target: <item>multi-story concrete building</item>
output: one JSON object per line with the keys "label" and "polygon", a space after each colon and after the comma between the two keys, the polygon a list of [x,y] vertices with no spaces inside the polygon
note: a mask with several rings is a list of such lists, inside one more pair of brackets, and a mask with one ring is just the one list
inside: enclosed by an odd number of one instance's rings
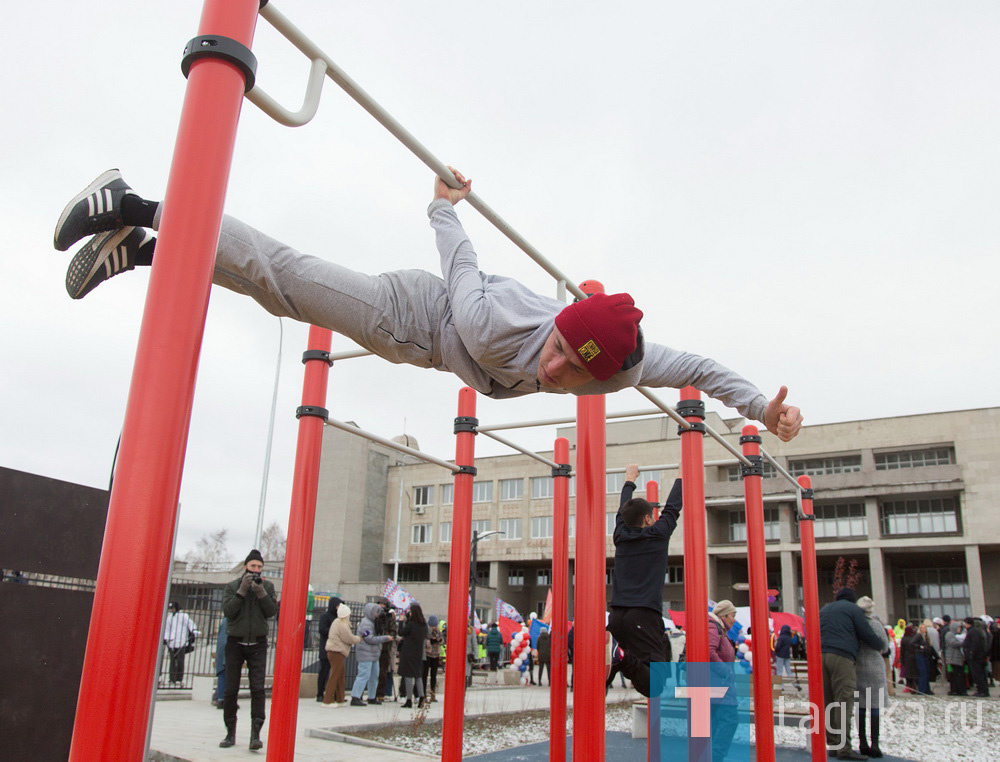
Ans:
{"label": "multi-story concrete building", "polygon": [[[1000,585],[983,582],[1000,578],[1000,523],[995,518],[1000,502],[1000,407],[810,426],[789,444],[764,433],[764,448],[794,475],[811,474],[815,491],[816,531],[821,603],[831,600],[834,570],[839,558],[856,562],[862,576],[859,592],[874,597],[878,614],[894,621],[950,613],[953,617],[1000,611]],[[314,586],[356,596],[371,594],[385,578],[394,576],[431,611],[446,612],[453,507],[451,473],[341,432],[329,429],[325,445],[312,579]],[[495,595],[511,603],[524,613],[542,610],[551,579],[552,531],[552,479],[545,465],[521,453],[477,459],[472,521],[474,530],[504,532],[478,544],[477,609],[486,620]],[[741,589],[748,578],[743,489],[736,460],[711,438],[705,438],[706,479],[709,595],[746,605],[748,593]],[[802,600],[798,527],[792,490],[786,480],[767,467],[764,484],[769,586],[781,591],[776,607],[799,614]],[[650,478],[659,481],[664,496],[678,472],[665,466],[679,462],[680,446],[675,424],[663,415],[608,423],[607,464],[610,471],[634,462],[643,467],[639,496]],[[671,544],[663,607],[683,609],[683,516]],[[607,479],[607,580],[609,585],[615,556],[611,536],[623,475],[611,472]],[[707,422],[737,448],[743,419],[724,420],[711,413]],[[570,554],[572,571],[574,550],[575,506],[571,487]],[[557,432],[570,440],[572,462],[575,430],[567,427]]]}

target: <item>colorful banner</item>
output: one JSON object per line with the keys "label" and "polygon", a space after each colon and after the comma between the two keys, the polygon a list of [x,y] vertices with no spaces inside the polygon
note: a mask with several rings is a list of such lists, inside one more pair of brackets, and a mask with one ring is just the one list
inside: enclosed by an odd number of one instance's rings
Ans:
{"label": "colorful banner", "polygon": [[408,610],[414,601],[411,595],[402,588],[398,583],[391,579],[387,579],[383,594],[393,606],[400,610]]}

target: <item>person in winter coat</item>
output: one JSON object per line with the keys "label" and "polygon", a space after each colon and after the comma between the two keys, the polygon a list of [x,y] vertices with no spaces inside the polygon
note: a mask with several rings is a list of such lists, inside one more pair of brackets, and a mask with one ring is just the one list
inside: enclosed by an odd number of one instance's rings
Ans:
{"label": "person in winter coat", "polygon": [[379,676],[379,660],[382,649],[382,644],[388,642],[393,636],[375,634],[375,619],[380,615],[381,607],[376,603],[366,603],[363,610],[363,617],[358,625],[357,634],[360,638],[355,651],[358,669],[358,673],[352,688],[351,706],[365,706],[362,696],[367,685],[368,691],[368,704],[377,704],[381,703],[376,694]]}
{"label": "person in winter coat", "polygon": [[[665,631],[662,613],[664,581],[666,577],[669,541],[677,525],[683,503],[681,481],[676,479],[658,517],[654,520],[654,506],[646,500],[633,497],[639,475],[638,464],[628,464],[613,533],[615,560],[607,630],[615,637],[624,652],[619,668],[641,695],[649,697],[653,689],[650,683],[650,663],[664,661],[663,640]],[[617,671],[613,665],[606,680],[606,689],[612,685]]]}
{"label": "person in winter coat", "polygon": [[496,622],[491,622],[488,634],[486,640],[486,649],[489,662],[489,670],[495,672],[498,670],[500,656],[503,643],[502,635]]}
{"label": "person in winter coat", "polygon": [[900,618],[897,622],[894,632],[896,639],[897,643],[901,642],[904,635],[907,624],[904,619]]}
{"label": "person in winter coat", "polygon": [[984,698],[989,696],[986,674],[986,663],[988,651],[986,633],[982,619],[978,618],[967,617],[965,621],[967,633],[963,647],[966,662],[969,667],[970,679],[976,689],[974,696]]}
{"label": "person in winter coat", "polygon": [[1000,680],[1000,624],[995,619],[989,623],[988,631],[991,636],[991,641],[990,654],[992,665],[991,686]]}
{"label": "person in winter coat", "polygon": [[725,685],[728,689],[725,696],[711,699],[711,729],[713,762],[724,760],[729,750],[738,725],[738,719],[734,667],[736,650],[727,634],[736,620],[736,609],[730,601],[723,600],[716,603],[712,611],[708,615],[709,622],[708,626],[709,658],[712,672],[711,685]]}
{"label": "person in winter coat", "polygon": [[[883,755],[879,747],[880,725],[880,713],[887,705],[887,687],[885,663],[883,654],[887,652],[889,645],[885,626],[874,613],[874,602],[869,596],[864,596],[856,602],[862,610],[873,632],[883,642],[883,650],[876,650],[866,643],[862,643],[858,650],[855,664],[859,705],[858,718],[859,750],[862,755],[880,759]],[[867,733],[869,719],[871,733],[870,742]]]}
{"label": "person in winter coat", "polygon": [[424,651],[429,629],[421,607],[418,603],[413,603],[404,616],[404,620],[399,629],[400,636],[398,673],[403,680],[405,702],[402,707],[410,709],[413,705],[412,699],[415,692],[419,698],[418,708],[423,707],[425,703],[425,696],[422,681]]}
{"label": "person in winter coat", "polygon": [[794,687],[801,692],[801,687],[791,669],[790,664],[792,648],[795,638],[789,625],[785,624],[781,628],[775,642],[774,649],[774,654],[776,665],[776,674],[779,676],[786,675],[792,678]]}
{"label": "person in winter coat", "polygon": [[330,629],[337,617],[337,610],[342,601],[339,597],[334,596],[329,599],[327,608],[320,617],[318,626],[319,644],[319,669],[317,677],[317,701],[323,701],[326,683],[330,673],[330,665],[326,657],[325,645],[329,637]]}
{"label": "person in winter coat", "polygon": [[919,640],[919,635],[915,627],[908,624],[904,630],[900,643],[902,674],[906,683],[906,692],[919,692],[917,683],[919,673],[918,654],[922,645]]}
{"label": "person in winter coat", "polygon": [[380,702],[384,700],[387,693],[390,699],[395,700],[393,675],[397,657],[397,644],[398,624],[395,607],[384,597],[379,597],[376,602],[380,605],[381,609],[378,617],[375,621],[375,635],[390,635],[390,640],[383,644],[379,659],[379,678],[375,698]]}
{"label": "person in winter coat", "polygon": [[960,621],[952,621],[949,626],[944,638],[944,658],[950,687],[948,695],[953,696],[967,696],[967,691],[965,677],[965,656],[963,647],[966,636],[964,632],[964,623]]}
{"label": "person in winter coat", "polygon": [[931,695],[930,682],[932,678],[932,665],[934,654],[930,642],[929,630],[933,629],[933,625],[928,620],[924,620],[918,627],[918,636],[919,640],[917,656],[918,676],[918,690],[925,695]]}
{"label": "person in winter coat", "polygon": [[548,629],[543,628],[539,634],[537,642],[537,647],[538,685],[541,685],[542,675],[547,669],[548,673],[548,685],[551,685],[551,639]]}
{"label": "person in winter coat", "polygon": [[845,587],[836,592],[835,601],[824,606],[820,611],[820,635],[822,658],[825,712],[828,719],[826,737],[831,754],[835,753],[838,759],[865,760],[864,756],[855,753],[851,747],[851,724],[857,679],[855,665],[859,647],[863,642],[879,652],[884,648],[884,642],[872,629],[862,610],[858,607],[856,594],[853,589]]}
{"label": "person in winter coat", "polygon": [[353,646],[360,642],[361,638],[351,631],[350,624],[351,608],[346,604],[340,603],[336,611],[337,617],[328,629],[328,634],[324,644],[324,652],[329,668],[329,677],[325,685],[323,699],[325,705],[343,705],[347,703],[345,699],[345,663]]}
{"label": "person in winter coat", "polygon": [[425,657],[423,665],[422,680],[425,694],[430,702],[436,702],[437,676],[440,665],[443,636],[439,627],[439,620],[437,616],[432,615],[426,620],[429,628],[425,649]]}

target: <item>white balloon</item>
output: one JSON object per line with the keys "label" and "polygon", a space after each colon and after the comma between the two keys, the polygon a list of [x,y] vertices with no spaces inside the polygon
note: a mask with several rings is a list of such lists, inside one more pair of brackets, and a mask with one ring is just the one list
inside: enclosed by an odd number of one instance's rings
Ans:
{"label": "white balloon", "polygon": [[753,652],[749,652],[744,655],[745,660],[749,663],[752,663],[753,656]]}
{"label": "white balloon", "polygon": [[509,666],[510,671],[517,671],[518,669],[518,665],[517,665],[512,662]]}
{"label": "white balloon", "polygon": [[520,681],[520,685],[524,686],[528,685],[528,678],[525,676],[523,676]]}
{"label": "white balloon", "polygon": [[519,667],[523,664],[523,660],[521,657],[517,657],[514,661],[515,666]]}
{"label": "white balloon", "polygon": [[513,635],[512,640],[516,643],[520,643],[523,639],[523,634],[520,632],[518,632]]}
{"label": "white balloon", "polygon": [[532,621],[533,620],[537,618],[537,613],[535,612],[531,612],[529,617]]}
{"label": "white balloon", "polygon": [[741,643],[740,645],[739,643],[738,649],[741,653],[745,654],[750,650],[745,643]]}

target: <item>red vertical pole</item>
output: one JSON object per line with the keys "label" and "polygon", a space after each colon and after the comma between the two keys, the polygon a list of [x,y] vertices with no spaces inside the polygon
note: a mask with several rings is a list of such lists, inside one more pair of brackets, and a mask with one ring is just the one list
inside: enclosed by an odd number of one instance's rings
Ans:
{"label": "red vertical pole", "polygon": [[770,664],[771,660],[765,537],[762,483],[762,458],[760,454],[761,439],[755,426],[743,426],[740,442],[743,448],[743,455],[753,462],[753,467],[744,467],[743,477],[746,506],[746,526],[747,530],[753,662],[754,705],[757,757],[758,762],[775,762],[773,699]]}
{"label": "red vertical pole", "polygon": [[[328,417],[325,407],[329,369],[329,362],[320,356],[304,357],[305,366],[302,405],[297,412],[299,427],[288,530],[281,601],[282,610],[278,628],[274,678],[266,758],[275,762],[294,758],[304,633],[324,425]],[[329,353],[333,336],[331,330],[310,326],[308,348],[310,352]]]}
{"label": "red vertical pole", "polygon": [[705,663],[709,662],[707,604],[708,600],[707,577],[707,525],[705,499],[703,446],[705,409],[698,390],[693,387],[686,387],[681,390],[677,412],[693,425],[691,429],[680,429],[684,535],[686,637],[687,661]]}
{"label": "red vertical pole", "polygon": [[[656,505],[659,501],[659,489],[658,482],[652,480],[647,482],[646,487],[646,500]],[[660,513],[658,508],[654,508],[654,520],[658,519]]]}
{"label": "red vertical pole", "polygon": [[804,475],[797,478],[798,483],[802,488],[802,511],[804,515],[799,517],[803,591],[805,614],[809,698],[810,711],[812,715],[812,760],[820,762],[826,758],[824,699],[824,689],[820,635],[818,583],[814,527],[813,494],[810,476]]}
{"label": "red vertical pole", "polygon": [[575,607],[574,670],[573,762],[602,762],[605,758],[605,714],[606,640],[605,636],[606,588],[606,428],[605,398],[601,396],[582,396],[577,401],[578,434],[577,453],[577,525]]}
{"label": "red vertical pole", "polygon": [[[214,58],[202,58],[191,66],[166,194],[156,256],[147,293],[123,429],[116,476],[111,495],[70,752],[70,760],[140,760],[143,755],[162,623],[159,613],[163,609],[198,362],[236,130],[245,87],[244,77],[234,65]],[[206,0],[198,34],[220,34],[251,46],[258,10],[258,0]]]}
{"label": "red vertical pole", "polygon": [[[606,623],[606,402],[604,396],[582,396],[577,398],[577,524],[575,605],[573,755],[574,762],[603,762],[605,758],[605,729]],[[601,282],[590,280],[579,285],[588,296],[605,291]]]}
{"label": "red vertical pole", "polygon": [[569,444],[567,438],[559,437],[554,442],[554,460],[560,467],[553,470],[554,506],[554,521],[552,595],[550,702],[550,761],[566,762],[566,746],[568,615],[568,590],[569,568],[568,562],[569,494]]}
{"label": "red vertical pole", "polygon": [[449,574],[449,592],[446,663],[442,751],[442,762],[456,762],[462,759],[462,748],[464,717],[467,643],[469,614],[469,589],[468,572],[471,562],[471,517],[474,476],[474,444],[476,420],[476,391],[465,386],[459,391],[458,416],[455,421],[456,441],[456,464],[464,470],[455,474],[451,560]]}

